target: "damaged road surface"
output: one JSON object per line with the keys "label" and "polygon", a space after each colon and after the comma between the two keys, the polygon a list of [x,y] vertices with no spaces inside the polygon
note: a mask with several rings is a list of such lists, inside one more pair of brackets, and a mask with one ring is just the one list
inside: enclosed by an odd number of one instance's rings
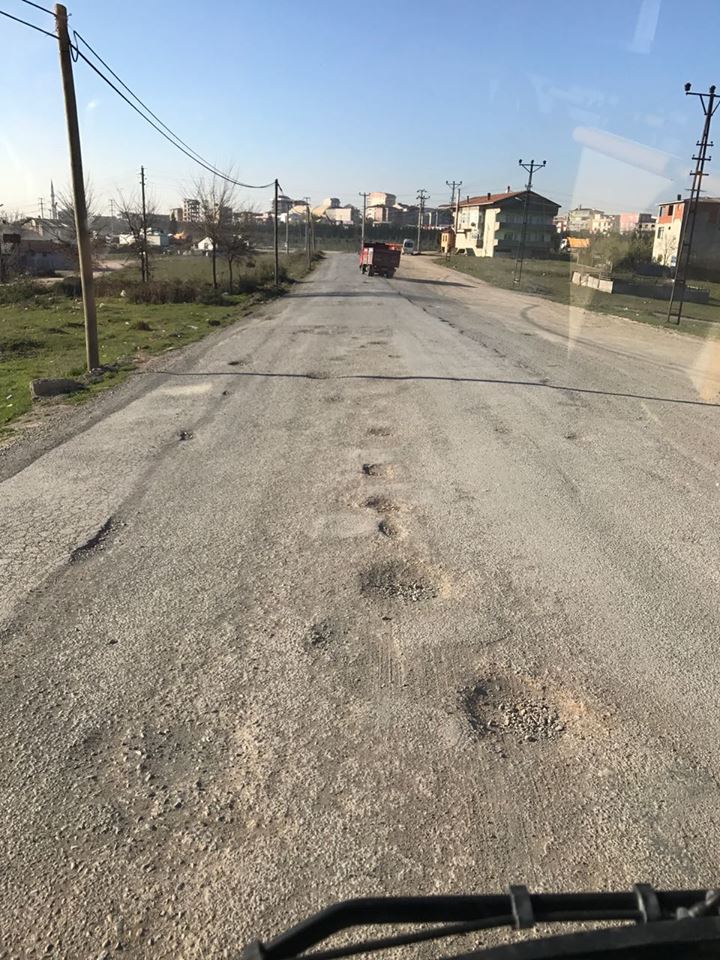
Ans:
{"label": "damaged road surface", "polygon": [[332,254],[309,279],[246,325],[219,332],[76,413],[58,442],[16,444],[0,455],[0,760],[0,926],[4,956],[207,958],[234,956],[245,941],[272,935],[333,900],[363,895],[498,891],[511,882],[549,890],[621,888],[642,880],[670,889],[707,884],[716,872],[718,698],[720,412],[715,348],[698,340],[484,286],[423,258],[405,258],[394,281],[359,275],[354,257]]}

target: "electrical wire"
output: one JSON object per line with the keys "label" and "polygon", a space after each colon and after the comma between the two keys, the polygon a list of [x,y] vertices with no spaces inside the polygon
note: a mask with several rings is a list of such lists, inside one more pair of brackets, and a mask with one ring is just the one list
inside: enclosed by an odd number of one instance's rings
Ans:
{"label": "electrical wire", "polygon": [[210,173],[236,186],[247,189],[267,189],[274,186],[274,180],[267,184],[257,185],[248,184],[237,180],[220,171],[205,160],[184,142],[147,107],[95,52],[81,35],[75,34],[110,72],[128,93],[158,122],[156,123],[134,103],[75,45],[76,59],[80,58],[138,114],[170,143],[191,160],[198,164]]}
{"label": "electrical wire", "polygon": [[57,39],[56,34],[48,31],[38,26],[13,15],[2,10],[0,10],[0,15],[4,16],[19,23],[29,27],[54,39]]}
{"label": "electrical wire", "polygon": [[55,13],[51,10],[40,5],[40,4],[33,2],[33,0],[22,0],[24,3],[50,15],[54,17]]}
{"label": "electrical wire", "polygon": [[111,75],[149,115],[159,123],[174,139],[188,150],[201,161],[209,166],[214,166],[187,143],[183,140],[170,128],[136,95],[113,70],[105,60],[99,55],[85,38],[78,31],[73,31],[73,36],[76,41],[76,49],[78,40],[83,43],[97,60],[106,68]]}

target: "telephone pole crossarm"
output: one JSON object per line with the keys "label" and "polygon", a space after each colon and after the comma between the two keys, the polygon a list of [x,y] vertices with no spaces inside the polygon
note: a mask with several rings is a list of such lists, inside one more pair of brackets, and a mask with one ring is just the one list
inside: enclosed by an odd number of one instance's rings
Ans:
{"label": "telephone pole crossarm", "polygon": [[537,163],[533,160],[526,164],[521,158],[518,162],[521,167],[528,172],[528,181],[526,188],[523,209],[521,236],[515,266],[513,280],[513,284],[519,284],[521,280],[525,254],[530,196],[532,189],[533,176],[536,171],[541,169],[546,166],[547,161],[543,160],[541,163]]}

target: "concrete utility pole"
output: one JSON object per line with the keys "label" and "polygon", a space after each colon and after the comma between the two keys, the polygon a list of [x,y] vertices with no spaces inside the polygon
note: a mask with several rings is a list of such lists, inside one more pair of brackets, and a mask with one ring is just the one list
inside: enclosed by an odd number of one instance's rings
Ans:
{"label": "concrete utility pole", "polygon": [[111,197],[109,201],[111,221],[110,230],[111,234],[115,235],[115,200]]}
{"label": "concrete utility pole", "polygon": [[537,164],[532,159],[529,164],[525,163],[520,158],[519,165],[528,172],[529,176],[523,209],[523,218],[520,244],[517,258],[515,264],[513,280],[513,284],[519,284],[521,280],[524,258],[527,229],[529,201],[532,188],[532,183],[534,172],[546,166],[546,161]]}
{"label": "concrete utility pole", "polygon": [[277,177],[274,182],[274,198],[273,221],[274,264],[274,283],[276,287],[279,285],[279,260],[278,237],[278,210],[279,182]]}
{"label": "concrete utility pole", "polygon": [[54,189],[54,184],[51,179],[50,188],[51,215],[54,221],[58,219],[57,212],[57,206],[56,197]]}
{"label": "concrete utility pole", "polygon": [[285,213],[286,218],[285,223],[286,230],[285,231],[285,251],[287,257],[290,251],[289,244],[289,209]]}
{"label": "concrete utility pole", "polygon": [[712,159],[708,154],[708,148],[713,145],[709,138],[712,118],[720,102],[720,98],[716,93],[715,85],[710,86],[707,94],[695,93],[691,91],[691,83],[685,83],[685,95],[692,95],[700,98],[705,118],[701,139],[695,143],[699,149],[698,154],[691,157],[696,163],[696,167],[691,173],[693,180],[689,199],[683,204],[683,216],[679,243],[667,320],[679,326],[681,320],[693,239],[703,177],[707,175],[704,171],[705,163]]}
{"label": "concrete utility pole", "polygon": [[141,166],[140,178],[141,186],[142,222],[143,245],[142,250],[141,266],[142,280],[144,283],[149,281],[148,247],[147,238],[147,220],[144,166]]}
{"label": "concrete utility pole", "polygon": [[455,202],[456,188],[457,190],[458,199],[459,199],[460,193],[460,188],[463,182],[461,181],[446,181],[446,185],[451,187],[451,206],[455,206]]}
{"label": "concrete utility pole", "polygon": [[363,197],[363,204],[361,226],[361,239],[360,252],[362,253],[365,242],[365,228],[367,204],[367,197],[370,195],[366,192],[359,192],[358,195]]}
{"label": "concrete utility pole", "polygon": [[55,6],[56,29],[59,43],[59,51],[69,144],[77,240],[84,310],[87,366],[90,371],[100,366],[90,238],[87,221],[87,212],[77,110],[67,20],[67,8],[58,2]]}
{"label": "concrete utility pole", "polygon": [[421,234],[424,208],[425,200],[429,198],[429,195],[425,189],[421,188],[416,195],[419,202],[418,217],[417,240],[417,253],[421,254]]}
{"label": "concrete utility pole", "polygon": [[44,220],[44,198],[40,196],[39,201],[40,218]]}

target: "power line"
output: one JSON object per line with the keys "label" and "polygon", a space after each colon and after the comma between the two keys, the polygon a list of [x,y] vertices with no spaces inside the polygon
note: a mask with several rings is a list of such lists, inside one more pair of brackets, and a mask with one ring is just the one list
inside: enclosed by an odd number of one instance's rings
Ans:
{"label": "power line", "polygon": [[77,55],[140,116],[169,142],[190,159],[205,169],[210,173],[238,187],[249,189],[265,189],[274,186],[275,181],[260,185],[252,185],[235,180],[201,160],[178,142],[170,137],[162,128],[147,116],[97,67],[76,47]]}
{"label": "power line", "polygon": [[36,3],[31,0],[22,0],[24,3],[50,15],[54,17],[55,15],[54,11],[48,9]]}
{"label": "power line", "polygon": [[33,29],[53,39],[57,39],[56,35],[38,26],[13,15],[2,10],[0,10],[0,15],[4,16],[10,19]]}
{"label": "power line", "polygon": [[90,51],[93,55],[109,72],[118,82],[148,114],[152,117],[179,143],[185,147],[201,161],[210,166],[214,166],[187,143],[184,141],[155,114],[113,70],[105,60],[99,55],[85,38],[76,31],[73,31],[74,38],[81,41]]}

